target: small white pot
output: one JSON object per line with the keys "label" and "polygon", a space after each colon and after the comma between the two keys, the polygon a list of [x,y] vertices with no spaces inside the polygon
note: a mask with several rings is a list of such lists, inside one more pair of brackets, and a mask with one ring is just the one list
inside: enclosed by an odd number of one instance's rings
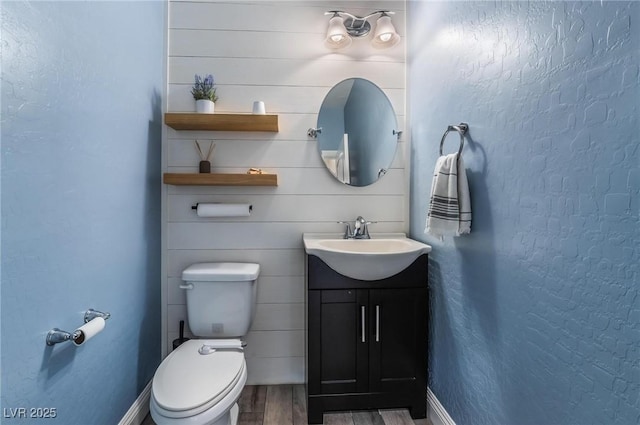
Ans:
{"label": "small white pot", "polygon": [[200,100],[196,100],[196,112],[199,113],[213,114],[214,113],[215,103],[209,100],[205,99],[198,99]]}

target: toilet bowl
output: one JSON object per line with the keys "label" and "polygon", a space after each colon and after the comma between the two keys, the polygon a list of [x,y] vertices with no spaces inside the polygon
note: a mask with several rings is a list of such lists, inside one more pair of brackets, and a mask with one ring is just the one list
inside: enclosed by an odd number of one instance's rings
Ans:
{"label": "toilet bowl", "polygon": [[241,337],[248,333],[255,311],[256,284],[260,265],[252,263],[201,263],[192,265],[183,271],[182,280],[186,283],[179,287],[186,290],[187,311],[190,330],[198,339],[191,339],[179,346],[161,362],[153,378],[150,405],[151,416],[157,425],[237,425],[239,411],[237,401],[247,380],[247,370]]}
{"label": "toilet bowl", "polygon": [[[189,340],[180,346],[165,359],[157,370],[153,380],[150,407],[153,419],[159,425],[169,424],[180,425],[192,424],[205,425],[229,425],[237,422],[237,408],[233,411],[247,378],[246,364],[240,340]],[[229,348],[229,343],[234,344],[237,348]]]}

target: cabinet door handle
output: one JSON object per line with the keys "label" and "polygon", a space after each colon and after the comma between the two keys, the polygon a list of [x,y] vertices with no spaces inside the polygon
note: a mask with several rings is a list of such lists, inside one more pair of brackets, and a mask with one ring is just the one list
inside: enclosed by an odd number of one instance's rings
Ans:
{"label": "cabinet door handle", "polygon": [[380,313],[380,305],[376,305],[376,329],[375,334],[376,342],[379,342],[380,338],[379,337],[379,333]]}
{"label": "cabinet door handle", "polygon": [[366,342],[366,338],[365,319],[365,305],[361,306],[361,342],[364,343]]}

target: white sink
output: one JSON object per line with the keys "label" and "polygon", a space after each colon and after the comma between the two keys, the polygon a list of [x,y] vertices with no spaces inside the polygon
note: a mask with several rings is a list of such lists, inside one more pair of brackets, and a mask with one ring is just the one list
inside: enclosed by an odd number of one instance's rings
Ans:
{"label": "white sink", "polygon": [[306,253],[317,256],[338,273],[358,280],[379,280],[395,275],[409,266],[421,255],[431,251],[431,246],[408,238],[403,233],[383,234],[373,234],[371,239],[343,239],[341,235],[333,234],[306,234],[302,236]]}

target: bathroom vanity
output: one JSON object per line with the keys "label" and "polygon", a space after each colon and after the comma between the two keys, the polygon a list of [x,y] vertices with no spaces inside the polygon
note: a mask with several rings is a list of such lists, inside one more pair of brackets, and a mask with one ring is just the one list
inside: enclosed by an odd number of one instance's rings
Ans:
{"label": "bathroom vanity", "polygon": [[388,408],[408,408],[413,418],[426,418],[427,388],[427,340],[428,330],[427,253],[420,254],[408,267],[391,276],[374,280],[361,280],[346,276],[335,271],[321,259],[307,251],[307,398],[308,419],[310,424],[322,423],[324,412]]}
{"label": "bathroom vanity", "polygon": [[[343,234],[303,234],[303,241],[306,254],[307,394],[308,423],[313,424],[323,423],[323,412],[396,408],[408,408],[413,418],[426,417],[427,391],[427,351],[428,317],[427,268],[430,246],[406,237],[404,233],[369,234],[367,225],[372,224],[359,215],[350,227],[348,223]],[[372,82],[359,78],[350,78],[336,84],[325,97],[318,115],[317,128],[309,128],[307,135],[317,138],[318,154],[328,170],[340,183],[358,187],[374,184],[385,174],[393,162],[401,133],[392,104],[384,92]]]}

